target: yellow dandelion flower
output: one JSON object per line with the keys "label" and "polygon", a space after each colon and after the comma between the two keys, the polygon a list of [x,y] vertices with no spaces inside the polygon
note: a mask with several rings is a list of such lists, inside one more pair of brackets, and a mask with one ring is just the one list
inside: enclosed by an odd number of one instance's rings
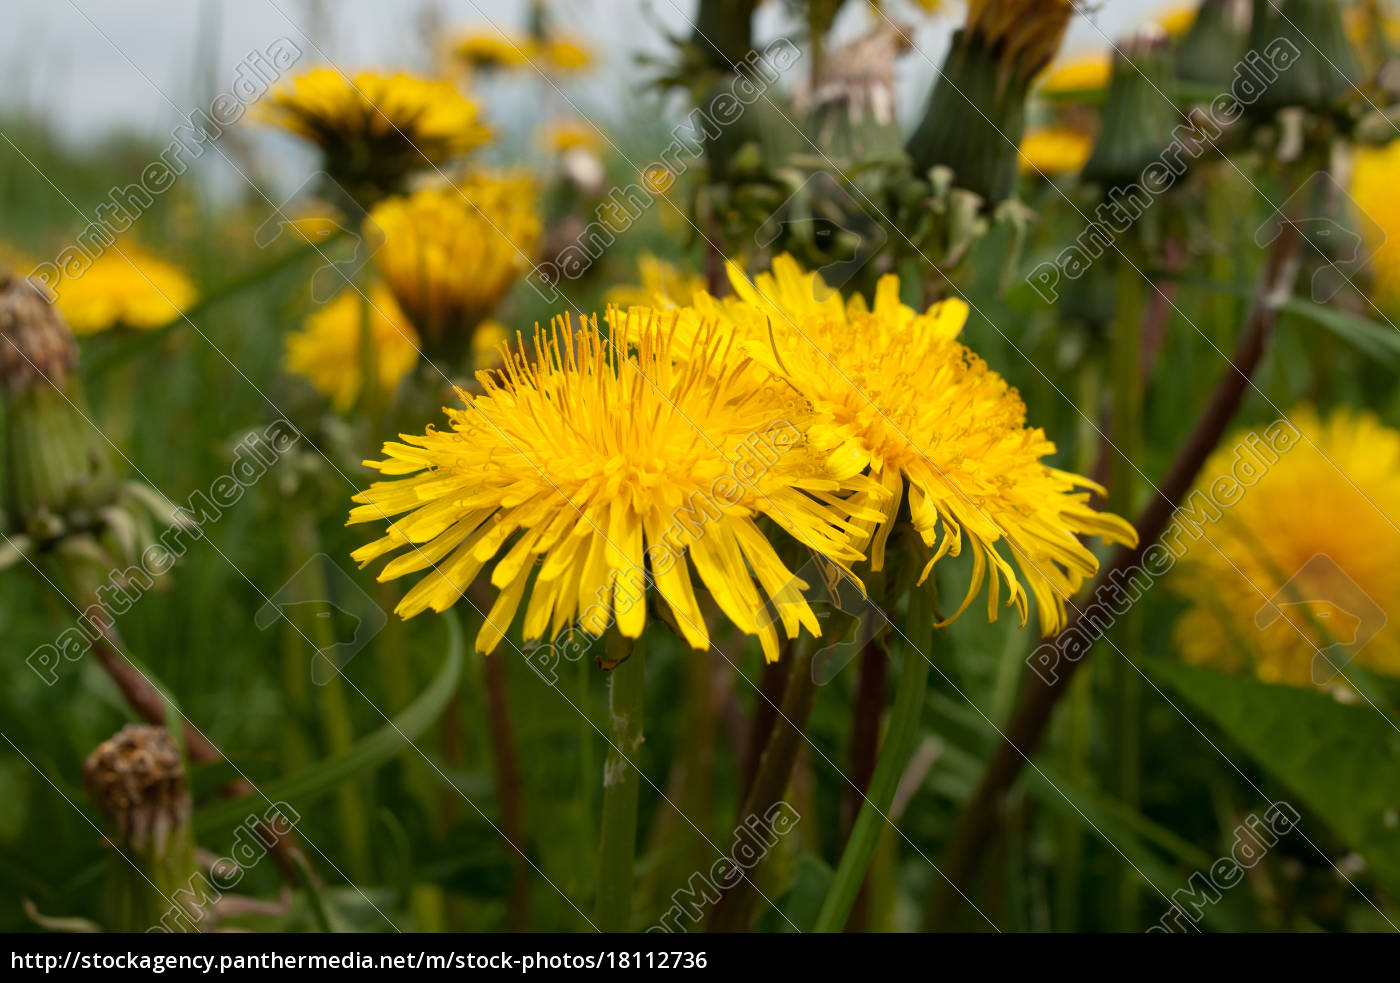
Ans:
{"label": "yellow dandelion flower", "polygon": [[57,306],[76,335],[88,335],[119,328],[146,330],[160,327],[176,319],[197,300],[197,291],[186,275],[173,265],[128,242],[118,242],[108,247],[81,275],[63,278],[55,288]]}
{"label": "yellow dandelion flower", "polygon": [[1030,131],[1023,140],[1020,149],[1020,165],[1023,174],[1042,175],[1049,177],[1079,173],[1087,162],[1093,149],[1093,139],[1083,132],[1069,127],[1056,126]]}
{"label": "yellow dandelion flower", "polygon": [[580,39],[567,35],[558,34],[536,42],[531,58],[558,73],[572,73],[585,71],[594,66],[595,58],[592,49]]}
{"label": "yellow dandelion flower", "polygon": [[345,231],[341,216],[335,210],[327,208],[315,208],[298,212],[289,219],[288,228],[296,238],[305,245],[318,245],[332,239]]}
{"label": "yellow dandelion flower", "polygon": [[[905,0],[926,14],[936,14],[945,7],[943,0]],[[868,0],[869,8],[878,16],[884,5],[882,0]]]}
{"label": "yellow dandelion flower", "polygon": [[451,52],[458,61],[475,70],[492,70],[521,68],[527,65],[531,43],[529,39],[516,37],[490,29],[464,34],[451,44]]}
{"label": "yellow dandelion flower", "polygon": [[1169,38],[1176,40],[1183,37],[1188,33],[1195,22],[1199,6],[1199,2],[1172,4],[1158,12],[1154,18],[1155,23],[1162,28]]}
{"label": "yellow dandelion flower", "polygon": [[504,363],[503,347],[509,344],[510,337],[509,332],[503,324],[493,319],[488,319],[481,322],[473,335],[472,344],[472,357],[473,365],[477,370],[501,367]]}
{"label": "yellow dandelion flower", "polygon": [[405,73],[358,72],[349,77],[334,68],[322,67],[305,72],[272,91],[258,107],[258,117],[302,137],[322,150],[325,170],[362,204],[399,190],[407,176],[471,151],[492,138],[492,131],[480,121],[478,105],[448,82],[431,80]]}
{"label": "yellow dandelion flower", "polygon": [[1400,307],[1400,198],[1395,195],[1395,187],[1400,178],[1400,140],[1381,147],[1365,147],[1357,152],[1350,183],[1350,195],[1357,208],[1371,275],[1372,295],[1377,303],[1392,309]]}
{"label": "yellow dandelion flower", "polygon": [[[1352,663],[1385,673],[1400,674],[1400,635],[1393,624],[1400,614],[1400,434],[1369,414],[1342,410],[1324,420],[1307,408],[1290,414],[1291,427],[1276,425],[1272,432],[1242,435],[1217,452],[1201,471],[1213,481],[1230,473],[1242,478],[1219,504],[1220,514],[1199,539],[1190,539],[1172,574],[1172,587],[1191,602],[1173,632],[1178,649],[1189,663],[1254,674],[1266,682],[1344,690],[1346,665]],[[1253,448],[1246,475],[1240,469],[1246,446]]]}
{"label": "yellow dandelion flower", "polygon": [[[807,409],[801,400],[741,386],[735,368],[744,364],[727,347],[700,337],[687,364],[676,364],[671,348],[673,312],[613,309],[607,314],[610,338],[637,337],[637,348],[624,355],[600,334],[596,319],[575,332],[566,318],[535,337],[533,356],[512,355],[503,373],[479,373],[484,395],[463,394],[465,409],[447,409],[450,427],[384,445],[384,460],[365,462],[388,477],[357,496],[349,522],[378,522],[396,516],[384,537],[354,552],[361,565],[398,552],[378,576],[381,582],[430,569],[395,608],[402,617],[450,607],[498,553],[490,581],[500,592],[476,641],[479,651],[491,652],[503,637],[531,587],[522,627],[524,639],[554,638],[573,625],[596,637],[614,623],[624,637],[642,634],[650,589],[667,604],[684,639],[695,648],[709,647],[709,633],[692,584],[691,565],[723,614],[744,632],[758,636],[768,660],[778,657],[778,623],[791,638],[803,627],[819,635],[819,625],[759,520],[763,516],[790,538],[844,566],[857,559],[847,493],[869,492],[867,479],[829,477],[802,435]],[[769,604],[778,612],[777,623],[765,615]]]}
{"label": "yellow dandelion flower", "polygon": [[751,282],[731,263],[732,296],[721,301],[702,293],[679,321],[678,351],[711,320],[723,325],[760,366],[812,404],[817,415],[807,434],[811,447],[827,456],[832,475],[842,478],[869,472],[885,492],[861,499],[880,518],[860,521],[874,571],[882,569],[887,541],[906,495],[914,528],[933,553],[921,576],[925,579],[939,560],[972,548],[972,581],[962,604],[949,620],[958,617],[989,582],[988,617],[995,621],[1003,586],[1025,625],[1028,615],[1028,590],[1035,599],[1043,633],[1054,633],[1064,625],[1067,601],[1098,570],[1097,560],[1080,539],[1091,534],[1116,543],[1134,543],[1135,531],[1124,520],[1091,509],[1089,492],[1103,490],[1087,479],[1055,468],[1043,461],[1057,450],[1041,430],[1027,427],[1025,408],[1017,392],[958,340],[968,309],[961,301],[948,300],[920,313],[899,301],[899,278],[887,275],[879,283],[872,307],[858,294],[848,302],[786,255]]}
{"label": "yellow dandelion flower", "polygon": [[698,273],[684,271],[675,265],[660,259],[647,251],[639,256],[638,267],[641,281],[639,285],[614,287],[607,294],[607,303],[621,307],[641,306],[666,309],[690,305],[696,294],[704,292],[707,285],[705,277]]}
{"label": "yellow dandelion flower", "polygon": [[286,337],[284,364],[288,370],[304,377],[340,412],[350,410],[362,390],[364,367],[361,352],[363,318],[367,310],[378,373],[377,384],[381,392],[392,392],[417,363],[419,354],[416,334],[390,293],[382,284],[374,284],[367,299],[355,290],[344,290],[322,308],[306,318],[303,329]]}
{"label": "yellow dandelion flower", "polygon": [[550,151],[561,155],[575,151],[598,153],[603,145],[603,139],[596,126],[580,119],[561,119],[548,124],[542,129],[541,142]]}
{"label": "yellow dandelion flower", "polygon": [[670,169],[661,165],[651,165],[644,168],[641,173],[642,183],[649,191],[656,195],[663,195],[668,193],[676,183],[676,174]]}
{"label": "yellow dandelion flower", "polygon": [[1077,56],[1066,60],[1049,70],[1038,83],[1038,90],[1048,94],[1061,94],[1106,89],[1112,75],[1112,62],[1107,53],[1096,53]]}
{"label": "yellow dandelion flower", "polygon": [[[1381,9],[1375,17],[1362,5],[1355,5],[1347,8],[1343,15],[1344,26],[1349,39],[1359,48],[1373,44],[1378,40],[1388,45],[1400,45],[1400,17],[1386,9]],[[1377,38],[1376,24],[1379,23],[1380,39]]]}
{"label": "yellow dandelion flower", "polygon": [[11,272],[26,275],[37,265],[33,260],[24,253],[6,244],[0,243],[0,272]]}
{"label": "yellow dandelion flower", "polygon": [[383,243],[374,256],[375,264],[424,340],[429,354],[455,355],[467,350],[473,328],[496,308],[503,297],[533,263],[541,234],[536,185],[527,175],[478,173],[458,181],[455,186],[423,189],[408,196],[388,198],[373,209],[369,218],[383,234]]}

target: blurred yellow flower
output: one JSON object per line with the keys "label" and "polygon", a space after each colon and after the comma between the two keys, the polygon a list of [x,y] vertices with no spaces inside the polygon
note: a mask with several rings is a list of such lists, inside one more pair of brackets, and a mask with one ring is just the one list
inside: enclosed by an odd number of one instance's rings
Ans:
{"label": "blurred yellow flower", "polygon": [[[1400,615],[1400,431],[1382,425],[1372,414],[1340,410],[1324,421],[1312,409],[1293,412],[1291,445],[1275,437],[1266,443],[1283,451],[1259,459],[1253,484],[1243,485],[1234,502],[1219,501],[1218,518],[1203,527],[1203,537],[1191,540],[1172,574],[1171,585],[1191,603],[1174,630],[1175,645],[1188,662],[1236,672],[1251,672],[1266,682],[1346,690],[1346,665],[1352,663],[1385,673],[1400,674],[1400,634],[1392,624]],[[1239,435],[1207,461],[1202,473],[1206,485],[1238,469],[1242,445],[1260,446],[1261,434]],[[1318,652],[1337,644],[1321,663]]]}
{"label": "blurred yellow flower", "polygon": [[496,368],[504,365],[502,346],[510,342],[510,334],[503,324],[493,319],[487,319],[478,325],[472,340],[473,367],[478,370]]}
{"label": "blurred yellow flower", "polygon": [[642,182],[646,189],[656,195],[664,195],[672,189],[676,181],[676,175],[672,170],[662,165],[653,164],[644,168],[641,173]]}
{"label": "blurred yellow flower", "polygon": [[366,297],[354,289],[344,289],[330,302],[307,318],[302,329],[285,337],[285,365],[288,370],[304,377],[340,412],[349,411],[361,393],[364,374],[362,343],[364,318],[368,316],[380,392],[391,393],[417,363],[419,356],[417,335],[390,293],[382,284],[374,284]]}
{"label": "blurred yellow flower", "polygon": [[1089,491],[1102,491],[1092,482],[1043,462],[1057,451],[1042,430],[1027,427],[1024,405],[1016,391],[958,340],[969,309],[953,299],[919,312],[901,303],[898,277],[883,277],[870,307],[859,294],[848,301],[785,255],[751,282],[731,263],[732,296],[721,301],[699,293],[692,308],[680,311],[676,347],[684,353],[689,339],[704,337],[707,324],[717,323],[747,355],[813,405],[817,416],[807,432],[812,448],[826,455],[833,477],[844,478],[868,472],[884,489],[860,500],[880,518],[861,522],[862,535],[869,536],[872,569],[882,570],[887,540],[906,497],[914,529],[933,552],[921,575],[926,578],[940,559],[973,549],[973,570],[967,595],[950,619],[959,616],[989,582],[988,617],[995,620],[1003,586],[1025,625],[1028,615],[1027,587],[1036,601],[1041,630],[1049,635],[1064,626],[1066,603],[1097,570],[1099,563],[1080,538],[1094,535],[1116,543],[1134,543],[1135,531],[1125,520],[1091,509]]}
{"label": "blurred yellow flower", "polygon": [[[490,581],[500,592],[476,640],[478,650],[490,653],[504,637],[533,581],[523,623],[523,639],[556,638],[568,627],[601,636],[613,623],[626,638],[642,635],[650,586],[670,610],[680,634],[694,648],[708,648],[710,636],[693,584],[691,565],[723,614],[744,632],[758,636],[769,661],[778,658],[778,625],[792,638],[804,627],[819,635],[819,623],[769,538],[779,532],[844,566],[857,559],[846,494],[868,490],[868,478],[832,478],[801,436],[809,411],[799,398],[744,389],[738,378],[743,362],[724,344],[696,338],[688,365],[677,365],[670,347],[672,315],[638,308],[608,312],[609,338],[637,338],[636,350],[623,354],[599,332],[596,320],[575,331],[566,317],[535,337],[534,354],[513,356],[504,373],[479,373],[485,395],[464,395],[466,409],[447,409],[450,427],[384,445],[384,460],[366,463],[387,477],[355,497],[350,523],[392,521],[385,536],[353,553],[361,565],[397,552],[378,577],[383,582],[431,568],[395,608],[404,617],[451,607],[498,553]],[[749,459],[760,442],[762,468]]]}
{"label": "blurred yellow flower", "polygon": [[472,331],[497,305],[519,278],[533,266],[541,234],[541,220],[537,210],[538,191],[533,180],[524,175],[476,173],[458,181],[455,185],[423,189],[408,196],[388,198],[373,209],[369,218],[383,234],[383,243],[374,256],[375,264],[422,338],[429,357],[456,357],[469,350]]}
{"label": "blurred yellow flower", "polygon": [[448,82],[431,80],[405,73],[386,74],[362,70],[349,77],[334,68],[324,67],[308,71],[273,90],[257,108],[257,117],[306,139],[322,151],[325,170],[363,205],[401,188],[405,179],[414,172],[435,167],[492,139],[492,130],[481,122],[477,104]]}
{"label": "blurred yellow flower", "polygon": [[1363,4],[1356,4],[1347,7],[1344,13],[1344,25],[1348,36],[1352,43],[1360,47],[1376,42],[1376,25],[1378,20],[1380,28],[1381,40],[1388,45],[1400,45],[1400,16],[1396,15],[1390,5],[1378,5],[1378,19],[1371,14]]}
{"label": "blurred yellow flower", "polygon": [[[938,13],[944,6],[943,0],[905,0],[905,2],[911,4],[923,12],[929,14]],[[869,8],[878,15],[885,5],[881,0],[868,0]]]}
{"label": "blurred yellow flower", "polygon": [[599,151],[604,143],[597,126],[581,119],[569,118],[550,122],[542,128],[542,144],[554,153],[561,154],[576,150],[581,150],[595,153]]}
{"label": "blurred yellow flower", "polygon": [[320,244],[329,240],[345,231],[341,218],[327,210],[319,209],[300,213],[290,218],[289,227],[292,233],[305,244]]}
{"label": "blurred yellow flower", "polygon": [[489,70],[521,68],[527,65],[531,41],[527,38],[516,37],[491,29],[484,29],[462,35],[452,43],[451,50],[454,57],[471,68],[477,70]]}
{"label": "blurred yellow flower", "polygon": [[590,47],[580,39],[571,36],[559,34],[548,37],[535,43],[531,59],[560,74],[586,71],[594,65],[595,57]]}
{"label": "blurred yellow flower", "polygon": [[1357,151],[1350,183],[1350,196],[1359,212],[1358,219],[1366,249],[1371,279],[1371,293],[1377,304],[1392,311],[1400,310],[1400,197],[1395,193],[1400,180],[1400,139],[1382,147],[1363,147]]}
{"label": "blurred yellow flower", "polygon": [[1083,169],[1093,149],[1093,140],[1081,131],[1067,127],[1057,126],[1030,131],[1023,140],[1020,149],[1021,173],[1051,177],[1077,173]]}
{"label": "blurred yellow flower", "polygon": [[1195,2],[1173,4],[1161,10],[1155,15],[1154,20],[1172,40],[1179,39],[1185,36],[1194,24],[1199,6],[1199,0]]}
{"label": "blurred yellow flower", "polygon": [[1110,57],[1104,52],[1077,56],[1063,61],[1049,70],[1038,82],[1038,90],[1048,94],[1058,94],[1105,89],[1111,77],[1112,65]]}
{"label": "blurred yellow flower", "polygon": [[638,259],[638,270],[641,283],[636,286],[618,286],[610,289],[606,295],[607,304],[624,308],[635,306],[669,309],[691,304],[695,294],[704,292],[707,285],[705,277],[699,273],[683,271],[676,265],[658,258],[650,252],[643,252]]}
{"label": "blurred yellow flower", "polygon": [[515,35],[490,29],[469,32],[451,44],[452,55],[461,63],[475,70],[518,69],[533,65],[544,71],[562,74],[584,71],[594,65],[595,57],[591,48],[582,40],[566,34],[555,34],[542,38]]}
{"label": "blurred yellow flower", "polygon": [[64,277],[56,288],[56,305],[76,335],[87,335],[118,328],[145,330],[160,327],[176,319],[197,300],[197,291],[186,275],[175,266],[156,257],[130,242],[119,241],[109,246],[81,275]]}
{"label": "blurred yellow flower", "polygon": [[11,272],[26,275],[33,270],[36,264],[32,259],[22,252],[6,244],[0,243],[0,272]]}

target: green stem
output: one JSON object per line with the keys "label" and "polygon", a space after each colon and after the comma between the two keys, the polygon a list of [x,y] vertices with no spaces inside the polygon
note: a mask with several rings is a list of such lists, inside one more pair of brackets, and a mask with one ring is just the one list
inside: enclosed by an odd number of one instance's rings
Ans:
{"label": "green stem", "polygon": [[[578,713],[579,723],[580,762],[581,776],[578,800],[580,819],[579,827],[591,826],[594,821],[596,796],[595,791],[596,760],[595,743],[597,735],[592,714],[585,709]],[[576,661],[577,706],[583,708],[593,708],[590,674],[591,660],[581,658]],[[579,840],[590,838],[587,833],[582,833]],[[588,843],[580,845],[585,850],[592,845]]]}
{"label": "green stem", "polygon": [[[759,834],[767,841],[773,840],[764,827],[754,828],[753,823],[768,823],[774,806],[783,800],[791,781],[795,763],[803,741],[803,733],[814,702],[816,686],[813,678],[811,644],[791,645],[787,683],[771,731],[740,813],[731,842],[741,842],[740,833]],[[717,900],[711,912],[707,927],[708,932],[734,932],[748,929],[757,896],[756,880],[760,867],[756,863]]]}
{"label": "green stem", "polygon": [[[1114,336],[1113,436],[1116,447],[1109,508],[1119,515],[1135,514],[1138,477],[1134,463],[1141,460],[1142,411],[1141,356],[1141,311],[1147,307],[1143,300],[1142,264],[1123,263],[1118,279],[1118,317]],[[1139,672],[1132,662],[1137,652],[1140,623],[1133,608],[1112,628],[1113,642],[1122,657],[1111,662],[1115,786],[1122,804],[1136,812],[1140,796],[1140,726],[1141,682]],[[1141,883],[1139,874],[1128,864],[1122,868],[1116,898],[1111,906],[1122,929],[1132,931],[1136,925]]]}
{"label": "green stem", "polygon": [[504,656],[483,659],[483,678],[486,685],[487,719],[490,730],[492,758],[501,826],[510,846],[510,859],[515,872],[507,904],[507,931],[524,932],[529,924],[529,868],[526,851],[521,773],[509,706],[507,667]]}
{"label": "green stem", "polygon": [[[1085,842],[1082,819],[1072,815],[1060,819],[1056,865],[1055,905],[1051,913],[1055,931],[1076,931],[1084,876]],[[1087,673],[1074,683],[1070,694],[1060,750],[1061,766],[1068,781],[1084,788],[1088,781],[1086,765],[1093,700],[1092,676]]]}
{"label": "green stem", "polygon": [[[1055,880],[1055,899],[1051,913],[1053,928],[1060,931],[1073,931],[1077,927],[1084,876],[1085,839],[1083,826],[1078,817],[1066,816],[1058,821]],[[1075,471],[1092,477],[1098,469],[1104,443],[1099,428],[1103,424],[1103,367],[1097,353],[1086,353],[1080,368],[1078,401],[1080,416],[1076,442]],[[1088,782],[1088,765],[1094,694],[1092,674],[1087,673],[1072,686],[1058,752],[1062,771],[1070,781],[1083,785]],[[1010,716],[1011,706],[1007,706],[995,719],[1004,720]],[[1018,664],[1024,653],[1024,646],[1018,646]]]}
{"label": "green stem", "polygon": [[304,854],[297,850],[291,857],[300,876],[300,880],[306,897],[311,918],[318,932],[328,934],[336,932],[336,927],[322,890]]}
{"label": "green stem", "polygon": [[614,633],[609,636],[609,658],[623,659],[610,672],[610,743],[605,762],[598,882],[594,921],[599,930],[605,932],[629,931],[636,849],[639,778],[636,763],[643,737],[645,678],[644,654],[640,640],[632,643]]}
{"label": "green stem", "polygon": [[714,811],[715,737],[718,703],[715,692],[715,663],[708,658],[689,657],[685,658],[684,705],[676,719],[676,752],[667,779],[665,800],[677,807],[659,810],[648,831],[643,847],[648,863],[636,891],[644,910],[666,910],[659,901],[678,884],[686,882],[692,872],[709,864],[709,827]]}
{"label": "green stem", "polygon": [[[368,812],[363,784],[347,781],[336,791],[337,804],[347,858],[346,865],[353,876],[366,877],[370,872],[371,854]],[[332,754],[346,754],[355,742],[355,729],[340,668],[338,665],[320,689],[319,698],[322,732],[326,746]],[[331,651],[336,641],[331,622],[326,618],[308,614],[301,605],[290,615],[296,634],[316,646],[318,651]],[[305,515],[294,519],[295,539],[301,546],[301,555],[310,556],[318,552],[317,535],[313,524]],[[316,565],[310,568],[315,579],[310,589],[311,596],[318,599],[331,597],[320,566]],[[304,672],[310,672],[310,666],[304,664]]]}
{"label": "green stem", "polygon": [[916,745],[927,689],[932,656],[934,617],[931,580],[927,589],[916,589],[910,592],[901,675],[897,685],[895,708],[870,786],[813,929],[818,932],[840,932],[844,926],[864,880],[885,825],[901,776]]}
{"label": "green stem", "polygon": [[377,445],[383,430],[384,415],[383,396],[379,386],[378,357],[372,319],[376,316],[370,295],[371,285],[370,267],[366,268],[359,278],[358,288],[361,294],[360,343],[360,364],[362,388],[362,405],[368,424],[371,447]]}
{"label": "green stem", "polygon": [[[413,700],[424,673],[419,672],[420,666],[406,644],[405,623],[397,617],[390,617],[376,638],[375,655],[386,706],[397,714]],[[437,808],[439,800],[439,779],[420,755],[406,755],[401,762],[403,785],[411,797],[417,800],[438,834],[445,833],[447,824]],[[391,583],[375,583],[375,601],[383,611],[392,611],[396,605],[397,595]]]}

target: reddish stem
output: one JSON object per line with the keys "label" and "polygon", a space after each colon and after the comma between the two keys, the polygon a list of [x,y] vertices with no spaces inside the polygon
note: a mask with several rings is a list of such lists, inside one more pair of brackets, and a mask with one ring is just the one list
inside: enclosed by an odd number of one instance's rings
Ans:
{"label": "reddish stem", "polygon": [[1075,605],[1063,630],[1083,639],[1079,660],[1062,660],[1051,680],[1033,672],[1028,674],[1025,692],[953,836],[926,922],[929,928],[946,929],[957,912],[997,832],[1005,799],[1023,768],[1038,747],[1055,708],[1077,670],[1107,626],[1109,619],[1081,617],[1127,572],[1139,566],[1146,550],[1162,536],[1175,512],[1192,487],[1204,463],[1234,419],[1271,338],[1283,302],[1290,295],[1297,270],[1296,254],[1300,237],[1297,225],[1284,221],[1275,240],[1237,348],[1207,407],[1136,523],[1139,546],[1117,550],[1101,570],[1085,602]]}

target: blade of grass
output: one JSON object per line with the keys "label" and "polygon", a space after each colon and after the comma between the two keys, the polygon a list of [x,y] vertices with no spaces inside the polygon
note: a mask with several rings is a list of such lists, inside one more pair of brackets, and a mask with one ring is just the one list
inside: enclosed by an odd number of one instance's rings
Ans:
{"label": "blade of grass", "polygon": [[[268,801],[294,800],[301,803],[308,803],[335,790],[342,783],[362,775],[387,762],[424,733],[438,717],[455,691],[464,664],[463,633],[456,614],[450,610],[442,615],[449,628],[448,650],[443,666],[436,678],[408,708],[381,728],[361,739],[345,752],[330,757],[303,772],[261,784],[257,791]],[[246,801],[221,800],[197,811],[194,822],[196,833],[214,832],[238,824],[246,818],[249,807]]]}

